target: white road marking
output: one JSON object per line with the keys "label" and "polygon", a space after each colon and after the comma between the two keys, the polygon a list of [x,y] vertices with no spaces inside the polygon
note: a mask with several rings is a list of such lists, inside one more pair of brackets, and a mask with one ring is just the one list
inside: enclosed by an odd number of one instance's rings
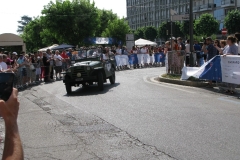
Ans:
{"label": "white road marking", "polygon": [[240,105],[240,101],[238,101],[232,100],[227,97],[221,97],[219,98],[218,99],[218,100],[225,101],[225,102],[229,102]]}
{"label": "white road marking", "polygon": [[167,84],[163,84],[159,83],[159,81],[154,80],[154,76],[152,79],[151,77],[149,82],[147,79],[148,76],[144,76],[146,77],[143,77],[144,82],[155,85],[167,88],[171,88],[172,89],[181,91],[193,94],[195,94],[195,92],[190,91],[178,88],[176,87],[180,87],[178,85],[170,84],[171,85]]}

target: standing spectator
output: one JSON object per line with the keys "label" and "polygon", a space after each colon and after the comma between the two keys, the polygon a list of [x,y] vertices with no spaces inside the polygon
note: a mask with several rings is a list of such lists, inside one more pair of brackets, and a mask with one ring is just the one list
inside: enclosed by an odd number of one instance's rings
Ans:
{"label": "standing spectator", "polygon": [[2,72],[6,72],[8,68],[6,62],[5,64],[3,54],[0,54],[0,71]]}
{"label": "standing spectator", "polygon": [[214,47],[212,39],[210,37],[206,38],[207,48],[206,50],[205,48],[205,54],[207,54],[207,61],[208,61],[213,58],[213,57],[217,55],[217,49]]}
{"label": "standing spectator", "polygon": [[[221,40],[220,43],[220,48],[223,50],[226,46],[227,45],[225,40]],[[218,53],[221,54],[221,52]]]}
{"label": "standing spectator", "polygon": [[30,54],[30,62],[31,76],[31,83],[35,84],[36,82],[36,70],[37,64],[34,57],[34,54]]}
{"label": "standing spectator", "polygon": [[48,59],[47,53],[45,51],[43,54],[43,58],[42,61],[43,59],[44,71],[44,82],[49,82],[50,80],[49,73],[50,63]]}
{"label": "standing spectator", "polygon": [[165,59],[166,73],[170,73],[169,65],[168,60],[168,52],[171,51],[170,41],[168,41],[166,42],[165,43],[164,49]]}
{"label": "standing spectator", "polygon": [[[224,57],[234,55],[238,55],[238,46],[236,45],[237,39],[237,38],[232,36],[228,36],[227,39],[227,45],[222,51],[217,45],[216,47],[220,53],[222,53]],[[227,93],[234,94],[234,90],[236,87],[236,85],[235,84],[227,83],[228,88],[230,88],[225,92]]]}
{"label": "standing spectator", "polygon": [[32,72],[30,68],[31,62],[31,60],[28,54],[26,54],[25,57],[25,63],[27,75],[27,87],[31,82],[31,74]]}
{"label": "standing spectator", "polygon": [[189,45],[190,41],[189,39],[185,42],[187,42],[185,46],[186,57],[186,61],[185,62],[186,66],[189,66],[190,64],[190,43]]}
{"label": "standing spectator", "polygon": [[205,53],[201,52],[201,47],[198,43],[198,41],[194,41],[194,47],[193,45],[194,49],[195,53],[196,51],[197,65],[199,67],[200,67],[204,64],[204,60],[203,55]]}
{"label": "standing spectator", "polygon": [[62,66],[62,58],[59,54],[59,53],[58,49],[55,53],[54,57],[55,63],[55,68],[56,80],[60,79],[61,78]]}
{"label": "standing spectator", "polygon": [[[204,52],[205,52],[206,55],[207,53],[207,61],[211,60],[213,57],[217,55],[217,49],[214,47],[212,39],[209,37],[205,39],[207,40],[206,41],[207,47]],[[212,81],[209,81],[209,83],[207,87],[211,87],[212,89]]]}
{"label": "standing spectator", "polygon": [[[214,41],[214,46],[219,46],[217,47],[221,48],[220,43],[221,42],[217,39],[215,40]],[[217,54],[215,55],[219,55],[219,51],[217,49]]]}
{"label": "standing spectator", "polygon": [[235,36],[237,40],[236,44],[238,44],[238,55],[240,55],[240,33],[238,32],[234,34],[236,35]]}
{"label": "standing spectator", "polygon": [[186,54],[186,49],[185,45],[182,41],[182,39],[183,38],[179,37],[178,36],[177,41],[180,52],[179,59],[180,57],[180,63],[183,68],[185,58],[184,58]]}
{"label": "standing spectator", "polygon": [[151,49],[149,49],[147,45],[145,46],[141,49],[141,52],[143,55],[144,67],[148,67],[150,59],[150,56],[149,55],[151,51]]}
{"label": "standing spectator", "polygon": [[34,58],[35,62],[36,66],[35,64],[36,74],[36,82],[39,82],[40,81],[41,69],[41,61],[40,54],[39,56],[37,52],[34,52]]}
{"label": "standing spectator", "polygon": [[122,49],[120,45],[119,45],[117,49],[116,48],[116,53],[115,57],[117,65],[117,69],[120,70],[122,69],[121,65],[122,67],[121,59]]}
{"label": "standing spectator", "polygon": [[49,68],[50,66],[49,71],[49,75],[51,82],[53,80],[54,70],[55,61],[54,60],[54,56],[53,52],[50,52],[49,63],[50,61],[50,65]]}
{"label": "standing spectator", "polygon": [[27,79],[27,74],[26,65],[27,63],[25,57],[25,52],[21,52],[20,56],[17,61],[17,62],[19,66],[19,70],[21,74],[20,75],[21,82],[20,83],[21,87],[22,85],[26,85]]}
{"label": "standing spectator", "polygon": [[63,71],[67,70],[68,66],[67,68],[68,65],[68,61],[69,59],[68,55],[67,55],[65,50],[63,50],[61,54],[62,60],[62,69]]}

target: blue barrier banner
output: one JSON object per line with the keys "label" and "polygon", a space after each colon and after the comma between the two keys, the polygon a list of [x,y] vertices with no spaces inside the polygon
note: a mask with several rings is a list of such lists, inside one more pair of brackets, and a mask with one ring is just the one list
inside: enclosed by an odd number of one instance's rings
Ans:
{"label": "blue barrier banner", "polygon": [[160,61],[160,53],[156,53],[154,54],[155,62],[155,63],[159,63]]}
{"label": "blue barrier banner", "polygon": [[134,65],[138,64],[138,61],[137,54],[132,54],[128,56],[129,58],[129,63],[130,65]]}
{"label": "blue barrier banner", "polygon": [[204,69],[202,73],[199,77],[199,79],[211,80],[215,81],[222,82],[222,77],[221,64],[221,60],[220,56],[215,56],[215,57],[208,61],[207,64]]}
{"label": "blue barrier banner", "polygon": [[165,61],[165,55],[162,51],[160,54],[160,62],[164,63]]}

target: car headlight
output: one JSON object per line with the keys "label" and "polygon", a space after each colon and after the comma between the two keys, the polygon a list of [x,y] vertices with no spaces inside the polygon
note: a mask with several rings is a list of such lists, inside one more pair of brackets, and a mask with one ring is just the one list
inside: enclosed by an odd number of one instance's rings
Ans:
{"label": "car headlight", "polygon": [[71,68],[69,68],[68,70],[67,68],[67,73],[71,73]]}

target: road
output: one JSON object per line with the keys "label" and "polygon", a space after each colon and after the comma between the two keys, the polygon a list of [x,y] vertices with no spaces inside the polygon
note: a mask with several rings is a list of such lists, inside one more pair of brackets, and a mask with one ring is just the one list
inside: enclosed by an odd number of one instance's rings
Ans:
{"label": "road", "polygon": [[[163,153],[169,158],[180,160],[200,160],[198,159],[224,160],[228,159],[235,160],[240,160],[240,115],[240,100],[235,97],[231,97],[205,88],[197,88],[167,84],[154,81],[152,78],[164,73],[164,68],[153,68],[149,69],[141,69],[116,72],[117,79],[115,85],[105,84],[105,90],[100,93],[95,85],[87,88],[73,88],[74,92],[71,96],[66,95],[65,87],[61,81],[56,82],[39,86],[31,89],[39,92],[42,96],[42,100],[46,100],[49,104],[67,103],[66,112],[72,110],[79,113],[92,115],[125,132],[140,143],[156,149],[156,152]],[[137,159],[137,158],[126,157],[124,159]],[[150,159],[148,158],[138,157],[138,159]],[[161,159],[161,157],[156,158]]]}

